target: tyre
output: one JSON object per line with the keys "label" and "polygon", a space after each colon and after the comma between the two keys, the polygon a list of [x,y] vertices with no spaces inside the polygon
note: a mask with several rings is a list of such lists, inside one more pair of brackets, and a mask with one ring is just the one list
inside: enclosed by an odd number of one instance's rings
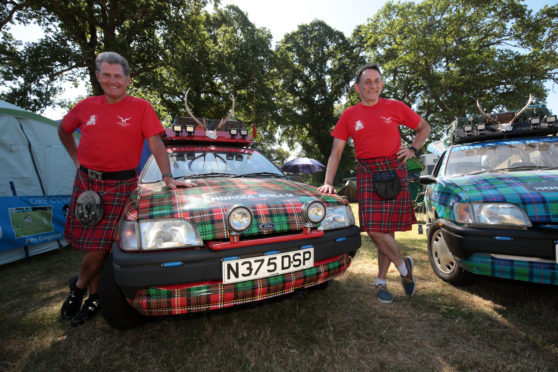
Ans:
{"label": "tyre", "polygon": [[443,280],[453,285],[463,285],[471,283],[474,275],[466,271],[460,266],[449,249],[447,244],[443,237],[441,229],[436,221],[431,225],[432,229],[429,235],[428,244],[428,253],[431,266],[436,275]]}
{"label": "tyre", "polygon": [[146,321],[145,317],[141,315],[130,306],[115,281],[112,255],[109,255],[105,262],[101,276],[99,293],[102,306],[101,313],[108,324],[113,328],[122,330],[135,328],[145,323]]}

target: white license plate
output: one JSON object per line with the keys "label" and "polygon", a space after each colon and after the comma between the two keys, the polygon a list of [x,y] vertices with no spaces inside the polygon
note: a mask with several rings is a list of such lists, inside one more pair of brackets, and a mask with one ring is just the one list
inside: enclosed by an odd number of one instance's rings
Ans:
{"label": "white license plate", "polygon": [[222,261],[223,283],[226,284],[263,278],[293,272],[309,268],[314,266],[314,248],[310,247],[304,249],[282,253],[272,254],[240,259],[225,259]]}

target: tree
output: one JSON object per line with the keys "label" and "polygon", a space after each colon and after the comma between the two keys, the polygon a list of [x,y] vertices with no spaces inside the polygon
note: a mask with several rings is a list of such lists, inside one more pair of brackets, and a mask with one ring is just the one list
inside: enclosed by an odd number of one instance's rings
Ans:
{"label": "tree", "polygon": [[[558,46],[557,19],[558,6],[546,7],[534,16],[520,0],[425,0],[419,3],[411,2],[389,2],[365,25],[356,30],[353,35],[355,43],[364,46],[364,55],[382,66],[385,83],[384,96],[399,99],[414,107],[434,128],[432,139],[441,137],[454,117],[478,113],[475,102],[478,98],[487,112],[494,110],[505,110],[516,111],[525,104],[530,93],[534,95],[539,103],[544,102],[546,95],[544,83],[550,79],[556,81],[558,65],[556,50]],[[408,144],[413,140],[412,132],[403,130],[403,138]]]}
{"label": "tree", "polygon": [[[276,97],[282,122],[278,123],[288,144],[291,148],[300,143],[304,155],[326,162],[330,152],[332,141],[330,134],[339,117],[334,106],[347,94],[354,72],[358,68],[359,58],[353,51],[353,47],[342,33],[333,29],[323,22],[315,20],[309,24],[299,26],[297,30],[286,35],[279,44],[277,51],[278,64],[277,73],[277,88]],[[341,164],[351,163],[354,158],[346,151]]]}
{"label": "tree", "polygon": [[[171,0],[167,1],[145,0],[121,0],[117,1],[95,0],[48,0],[13,0],[1,5],[0,11],[2,34],[0,41],[1,57],[0,76],[6,83],[8,90],[2,93],[2,97],[22,107],[35,111],[39,111],[54,101],[64,82],[88,79],[94,95],[103,93],[95,77],[95,56],[102,51],[117,51],[129,60],[132,70],[130,75],[134,78],[159,68],[164,51],[161,36],[168,21],[173,19],[175,12],[188,13],[189,27],[194,28],[202,23],[204,8],[210,0]],[[5,26],[16,21],[25,24],[36,22],[43,30],[46,36],[38,41],[21,46],[14,43]]]}

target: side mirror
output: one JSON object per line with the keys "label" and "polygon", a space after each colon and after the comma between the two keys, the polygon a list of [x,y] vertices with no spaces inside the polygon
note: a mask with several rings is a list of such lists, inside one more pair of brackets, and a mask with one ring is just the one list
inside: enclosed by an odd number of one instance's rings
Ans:
{"label": "side mirror", "polygon": [[419,183],[423,185],[427,185],[436,183],[437,182],[437,178],[431,175],[421,175],[419,178]]}

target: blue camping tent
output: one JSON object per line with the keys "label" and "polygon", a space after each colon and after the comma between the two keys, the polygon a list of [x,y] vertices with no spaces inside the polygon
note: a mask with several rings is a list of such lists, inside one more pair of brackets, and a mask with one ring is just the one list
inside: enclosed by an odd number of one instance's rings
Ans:
{"label": "blue camping tent", "polygon": [[37,254],[59,248],[60,244],[65,244],[63,233],[65,221],[65,213],[68,207],[75,171],[75,166],[58,138],[57,129],[58,123],[46,118],[0,100],[0,256],[0,264],[4,264]]}

